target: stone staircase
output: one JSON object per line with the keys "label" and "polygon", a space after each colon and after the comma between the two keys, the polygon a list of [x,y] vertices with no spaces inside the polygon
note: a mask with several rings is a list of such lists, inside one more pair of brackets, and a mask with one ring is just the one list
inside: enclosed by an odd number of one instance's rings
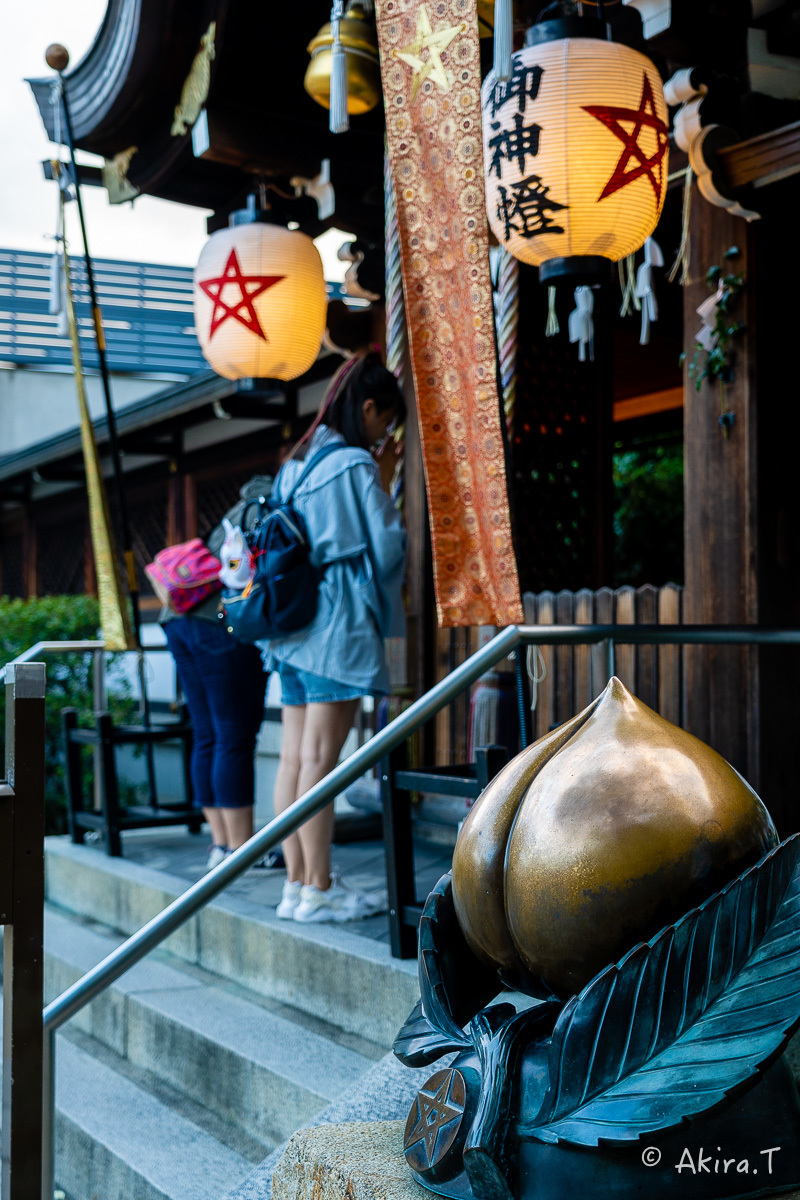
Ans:
{"label": "stone staircase", "polygon": [[[272,1153],[301,1125],[363,1112],[363,1117],[405,1115],[419,1079],[386,1055],[396,1033],[417,998],[416,963],[391,960],[387,946],[339,926],[298,926],[276,920],[273,909],[225,892],[67,1024],[57,1038],[56,1180],[69,1200],[218,1200],[228,1196],[268,1197]],[[47,840],[46,999],[54,998],[186,888],[184,879],[59,839]]]}

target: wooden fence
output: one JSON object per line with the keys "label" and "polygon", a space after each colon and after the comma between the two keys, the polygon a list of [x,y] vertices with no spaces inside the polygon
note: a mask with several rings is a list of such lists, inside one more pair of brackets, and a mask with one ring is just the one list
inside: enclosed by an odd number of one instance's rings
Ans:
{"label": "wooden fence", "polygon": [[[681,624],[682,587],[669,584],[659,588],[646,585],[637,589],[628,586],[613,590],[606,588],[595,591],[527,593],[523,598],[526,624],[559,625],[603,624]],[[538,696],[534,717],[534,736],[539,737],[583,709],[606,684],[602,655],[590,646],[540,647],[539,655],[545,669],[545,678],[537,687]],[[616,645],[615,650],[615,672],[626,687],[645,703],[676,724],[682,724],[682,648],[678,646]],[[529,661],[537,656],[529,653]]]}
{"label": "wooden fence", "polygon": [[[633,624],[682,624],[682,587],[671,584],[658,588],[647,585],[637,589],[628,586],[615,589],[528,593],[523,596],[526,625]],[[592,646],[545,646],[528,650],[528,664],[533,674],[544,677],[535,685],[536,705],[533,715],[533,737],[537,738],[583,709],[606,684],[604,655]],[[618,677],[640,699],[673,723],[684,724],[683,681],[683,648],[678,646],[615,646],[615,670]],[[465,696],[436,720],[436,757],[439,764],[466,762],[469,743],[469,704]],[[443,677],[479,647],[480,631],[472,629],[438,630],[437,647],[437,679]],[[499,664],[497,670],[501,679],[514,665]]]}

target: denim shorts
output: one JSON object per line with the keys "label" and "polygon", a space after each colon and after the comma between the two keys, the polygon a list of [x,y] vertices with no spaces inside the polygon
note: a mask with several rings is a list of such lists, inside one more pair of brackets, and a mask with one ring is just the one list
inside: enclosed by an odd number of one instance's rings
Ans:
{"label": "denim shorts", "polygon": [[296,668],[285,662],[277,662],[277,669],[281,682],[282,704],[286,706],[299,706],[311,703],[327,703],[351,700],[370,694],[365,689],[352,686]]}

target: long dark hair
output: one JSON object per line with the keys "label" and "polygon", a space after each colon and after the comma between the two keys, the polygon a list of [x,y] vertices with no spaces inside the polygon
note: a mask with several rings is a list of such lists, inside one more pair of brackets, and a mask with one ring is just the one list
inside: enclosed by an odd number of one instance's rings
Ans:
{"label": "long dark hair", "polygon": [[363,405],[369,399],[373,399],[378,413],[394,410],[397,424],[402,424],[406,416],[405,400],[396,378],[383,364],[378,351],[370,351],[353,356],[339,369],[332,380],[317,418],[295,448],[291,457],[304,459],[310,440],[318,425],[323,424],[340,433],[349,445],[369,449],[363,423]]}

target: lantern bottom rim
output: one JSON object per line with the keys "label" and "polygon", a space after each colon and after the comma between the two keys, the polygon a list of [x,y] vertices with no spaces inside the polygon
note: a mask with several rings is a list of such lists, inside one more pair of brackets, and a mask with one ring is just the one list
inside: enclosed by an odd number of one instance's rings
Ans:
{"label": "lantern bottom rim", "polygon": [[601,284],[608,281],[610,274],[611,259],[601,256],[567,256],[552,258],[539,266],[539,279],[542,284],[550,284],[563,283],[572,286]]}

